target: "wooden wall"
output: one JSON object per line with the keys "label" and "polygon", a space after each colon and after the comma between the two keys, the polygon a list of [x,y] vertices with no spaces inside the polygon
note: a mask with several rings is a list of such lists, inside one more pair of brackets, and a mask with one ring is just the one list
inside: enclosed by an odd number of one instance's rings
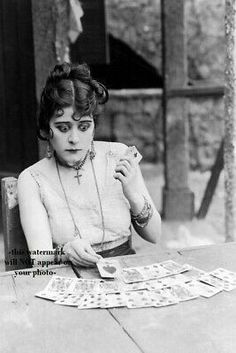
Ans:
{"label": "wooden wall", "polygon": [[36,133],[36,105],[35,86],[34,63],[34,56],[32,26],[31,1],[27,0],[1,0],[0,3],[0,175],[4,174],[17,173],[38,159],[38,149]]}

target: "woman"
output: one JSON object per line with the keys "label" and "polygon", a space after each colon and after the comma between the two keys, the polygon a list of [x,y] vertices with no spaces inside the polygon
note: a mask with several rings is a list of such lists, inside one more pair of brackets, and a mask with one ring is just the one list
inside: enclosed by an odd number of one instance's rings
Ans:
{"label": "woman", "polygon": [[139,167],[130,156],[126,154],[127,148],[124,144],[94,141],[95,126],[98,108],[98,104],[104,104],[108,99],[108,92],[103,85],[92,79],[88,66],[84,64],[75,66],[66,63],[56,66],[49,76],[41,96],[39,111],[39,137],[48,141],[47,157],[41,160],[25,170],[20,175],[18,181],[18,193],[21,221],[33,262],[36,266],[42,260],[52,263],[56,260],[70,260],[74,265],[87,266],[92,266],[102,257],[122,255],[134,253],[130,247],[131,227],[131,221],[138,234],[148,241],[155,243],[160,235],[160,217],[153,204],[144,183]]}

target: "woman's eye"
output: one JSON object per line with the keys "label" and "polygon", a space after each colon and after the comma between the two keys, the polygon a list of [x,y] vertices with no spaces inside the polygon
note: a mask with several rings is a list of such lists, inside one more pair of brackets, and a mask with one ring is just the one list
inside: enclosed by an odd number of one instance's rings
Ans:
{"label": "woman's eye", "polygon": [[63,132],[67,132],[69,129],[70,128],[66,125],[59,125],[58,127],[59,131]]}
{"label": "woman's eye", "polygon": [[79,128],[82,132],[83,131],[89,130],[88,129],[90,126],[90,124],[88,123],[84,124],[80,124],[79,126]]}

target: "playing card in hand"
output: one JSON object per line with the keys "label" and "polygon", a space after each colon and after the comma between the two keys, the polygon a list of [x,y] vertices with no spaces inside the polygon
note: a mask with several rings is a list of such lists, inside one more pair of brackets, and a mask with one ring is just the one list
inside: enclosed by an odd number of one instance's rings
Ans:
{"label": "playing card in hand", "polygon": [[121,272],[121,268],[120,264],[118,260],[102,259],[97,262],[97,267],[100,274],[102,278],[115,278],[119,277]]}
{"label": "playing card in hand", "polygon": [[131,157],[131,158],[135,163],[137,166],[138,164],[141,160],[142,159],[142,155],[140,154],[135,146],[130,146],[130,148],[129,146],[125,152],[124,157]]}

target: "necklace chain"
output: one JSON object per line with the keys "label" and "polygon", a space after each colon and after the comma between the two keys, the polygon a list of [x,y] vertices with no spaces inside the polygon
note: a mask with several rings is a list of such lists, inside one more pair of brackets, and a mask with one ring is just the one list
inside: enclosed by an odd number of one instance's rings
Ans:
{"label": "necklace chain", "polygon": [[59,170],[58,162],[56,158],[56,164],[57,172],[60,183],[64,196],[67,206],[68,209],[71,216],[72,221],[74,226],[74,237],[75,237],[79,236],[82,240],[82,237],[79,230],[77,226],[72,212],[70,207],[68,197],[67,199],[67,194],[66,194],[64,186],[62,182],[61,177]]}
{"label": "necklace chain", "polygon": [[[79,229],[76,224],[71,208],[69,202],[61,177],[59,169],[57,157],[56,159],[55,157],[57,172],[59,180],[64,196],[67,206],[69,212],[74,226],[74,237],[78,236],[82,239],[81,233]],[[100,193],[98,185],[97,179],[93,162],[94,154],[92,158],[90,158],[92,169],[94,179],[97,193],[98,197],[100,212],[101,214],[102,228],[103,236],[102,234],[101,248],[103,251],[103,246],[105,238],[105,226],[103,209],[101,199]],[[83,165],[87,159],[88,153],[87,153],[84,159],[81,163],[79,169],[81,169],[81,164]]]}
{"label": "necklace chain", "polygon": [[101,216],[102,224],[102,228],[103,234],[101,243],[101,247],[103,250],[103,246],[105,237],[105,228],[104,215],[102,205],[101,198],[98,186],[98,184],[97,180],[94,166],[93,161],[94,160],[90,159],[92,167],[93,174],[96,188],[99,202]]}
{"label": "necklace chain", "polygon": [[65,167],[74,169],[76,171],[76,175],[75,178],[77,178],[77,181],[80,186],[80,178],[82,175],[83,174],[79,174],[80,169],[81,170],[85,163],[89,154],[89,150],[88,150],[85,156],[82,161],[80,161],[75,164],[71,166],[65,163],[64,163],[58,159],[57,155],[55,153],[55,159],[57,163]]}

